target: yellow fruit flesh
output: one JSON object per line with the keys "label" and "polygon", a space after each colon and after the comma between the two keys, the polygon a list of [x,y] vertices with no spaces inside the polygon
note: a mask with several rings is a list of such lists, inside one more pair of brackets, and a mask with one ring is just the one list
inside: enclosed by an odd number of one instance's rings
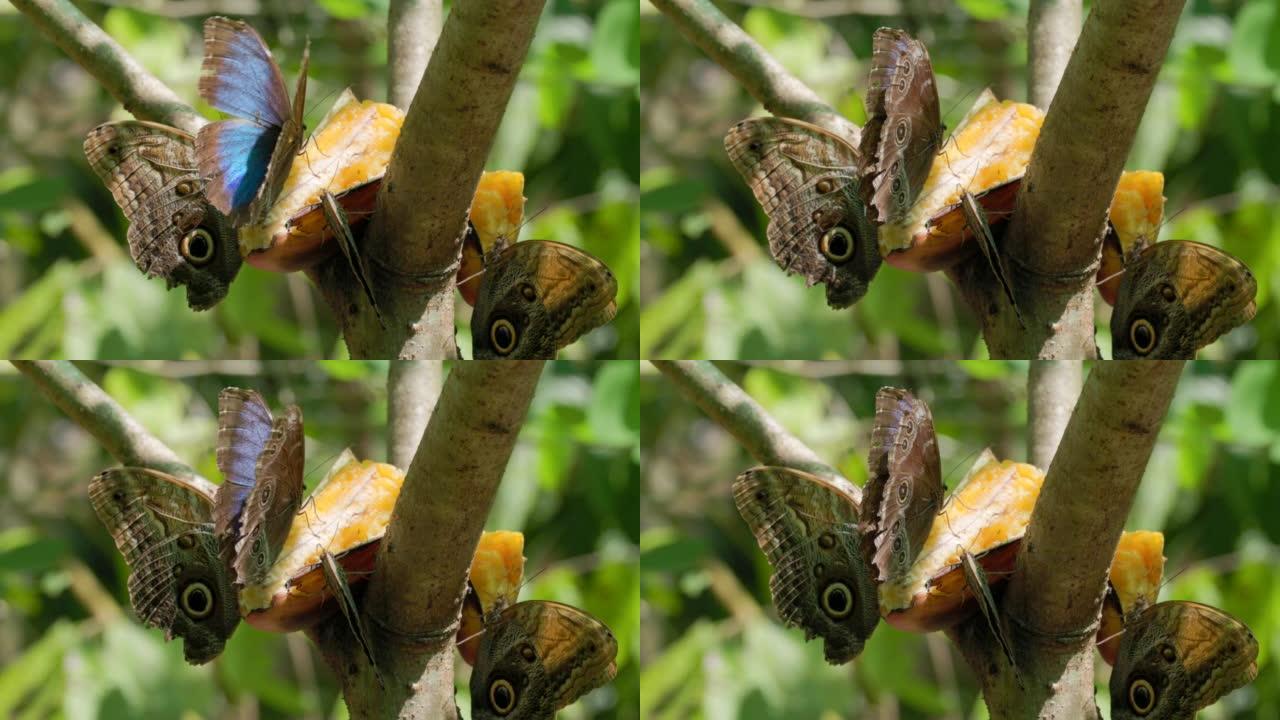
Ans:
{"label": "yellow fruit flesh", "polygon": [[288,589],[290,582],[317,567],[322,549],[337,555],[384,535],[405,474],[393,465],[366,460],[358,461],[348,448],[341,454],[326,476],[311,494],[294,520],[283,548],[263,583],[245,587],[240,594],[242,614],[270,607],[277,594]]}
{"label": "yellow fruit flesh", "polygon": [[981,95],[935,157],[929,175],[917,200],[902,221],[883,225],[878,232],[882,254],[911,248],[915,241],[927,237],[929,220],[958,203],[963,190],[975,195],[1024,175],[1044,117],[1043,112],[1029,104],[997,100],[988,88]]}
{"label": "yellow fruit flesh", "polygon": [[1129,171],[1123,173],[1117,186],[1109,211],[1109,218],[1116,231],[1123,252],[1126,257],[1140,237],[1154,243],[1163,217],[1165,199],[1163,195],[1164,178],[1162,173],[1153,171]]}
{"label": "yellow fruit flesh", "polygon": [[323,189],[337,195],[384,175],[399,135],[404,116],[402,111],[390,104],[356,100],[353,93],[346,89],[304,144],[302,154],[294,158],[288,178],[267,217],[261,224],[240,229],[240,242],[242,255],[268,248],[288,237],[289,221],[309,207],[318,204]]}
{"label": "yellow fruit flesh", "polygon": [[515,242],[517,233],[523,220],[525,203],[523,174],[515,171],[492,171],[483,173],[477,186],[469,212],[469,218],[477,230],[483,251],[487,253],[492,250],[499,237],[504,237],[509,242]]}
{"label": "yellow fruit flesh", "polygon": [[921,552],[906,578],[899,582],[882,584],[879,593],[882,615],[927,602],[931,581],[957,568],[961,551],[966,550],[976,556],[1023,536],[1043,482],[1044,472],[1029,464],[997,460],[989,449],[982,453],[948,500],[944,509],[934,520],[931,531]]}

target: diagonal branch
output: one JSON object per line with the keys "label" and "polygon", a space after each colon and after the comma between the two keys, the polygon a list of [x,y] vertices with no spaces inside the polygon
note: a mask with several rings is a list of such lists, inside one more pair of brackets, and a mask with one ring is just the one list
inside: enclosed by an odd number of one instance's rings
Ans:
{"label": "diagonal branch", "polygon": [[986,693],[993,718],[1094,717],[1092,660],[1094,635],[1110,562],[1184,365],[1182,361],[1154,361],[1141,363],[1111,362],[1097,363],[1087,379],[1044,482],[1003,603],[1016,646],[1031,648],[1036,652],[1023,654],[1023,688],[1006,682],[1001,690]]}
{"label": "diagonal branch", "polygon": [[86,17],[68,0],[13,0],[12,4],[26,15],[38,28],[79,65],[91,74],[135,117],[167,124],[194,134],[206,121],[157,78],[144,68],[98,26]]}
{"label": "diagonal branch", "polygon": [[[365,597],[364,609],[382,669],[395,669],[385,688],[377,686],[371,673],[343,673],[345,697],[354,717],[454,718],[453,681],[453,639],[470,562],[544,365],[541,361],[462,362],[451,369],[416,455],[410,466]],[[348,645],[348,663],[364,664],[363,654]]]}
{"label": "diagonal branch", "polygon": [[1006,316],[986,337],[993,357],[1085,358],[1095,356],[1092,283],[1099,258],[1101,233],[1109,204],[1180,16],[1185,0],[1145,0],[1141,2],[1094,3],[1049,109],[1018,197],[1017,207],[1006,236],[1005,250],[1014,266],[1020,287],[1019,298],[1032,298],[1029,326],[1023,332]]}
{"label": "diagonal branch", "polygon": [[810,88],[789,72],[736,24],[728,18],[709,0],[651,0],[652,4],[666,16],[686,38],[737,79],[747,91],[774,115],[799,119],[817,124],[847,139],[856,147],[860,138],[860,128],[838,113],[814,93]]}
{"label": "diagonal branch", "polygon": [[12,364],[30,380],[45,396],[74,422],[93,436],[122,465],[152,468],[191,481],[212,495],[216,487],[179,459],[176,454],[137,422],[113,399],[69,361],[45,361],[11,360]]}
{"label": "diagonal branch", "polygon": [[456,355],[453,337],[453,275],[456,270],[467,209],[528,50],[545,0],[489,0],[455,4],[451,9],[420,86],[408,110],[399,141],[378,197],[378,210],[365,240],[366,252],[377,260],[382,281],[400,291],[393,294],[382,292],[378,299],[391,318],[385,333],[371,320],[351,327],[346,339],[354,357],[448,358]]}
{"label": "diagonal branch", "polygon": [[857,499],[861,500],[861,489],[851,483],[769,415],[767,411],[709,361],[685,361],[651,360],[652,364],[668,378],[686,398],[699,407],[710,419],[728,432],[761,464],[783,466],[803,470],[841,484]]}

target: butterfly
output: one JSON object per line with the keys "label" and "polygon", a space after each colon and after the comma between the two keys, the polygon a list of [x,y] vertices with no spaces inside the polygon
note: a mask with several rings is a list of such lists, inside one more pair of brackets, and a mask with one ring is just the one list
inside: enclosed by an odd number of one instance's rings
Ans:
{"label": "butterfly", "polygon": [[1143,718],[1147,720],[1191,720],[1198,710],[1213,703],[1222,696],[1252,681],[1257,675],[1258,642],[1247,626],[1226,613],[1206,605],[1183,601],[1167,601],[1152,605],[1127,618],[1110,684],[1112,717],[1116,720]]}
{"label": "butterfly", "polygon": [[92,505],[130,567],[128,582],[129,598],[139,618],[147,625],[163,629],[168,640],[176,636],[184,638],[184,655],[188,663],[203,664],[217,656],[240,621],[237,595],[222,556],[213,521],[214,499],[189,482],[157,471],[141,468],[120,468],[103,471],[89,483],[89,496]]}
{"label": "butterfly", "polygon": [[508,718],[515,720],[550,719],[556,712],[586,693],[611,681],[616,675],[617,640],[606,625],[583,611],[560,603],[545,601],[523,601],[507,607],[486,623],[470,684],[473,719]]}
{"label": "butterfly", "polygon": [[175,128],[148,122],[129,121],[101,124],[86,135],[83,150],[92,169],[103,181],[131,224],[127,235],[130,253],[137,267],[148,276],[163,276],[168,286],[186,285],[188,305],[196,310],[209,309],[225,296],[242,263],[237,234],[229,220],[206,199],[206,185],[197,167],[192,136]]}
{"label": "butterfly", "polygon": [[766,117],[744,120],[731,127],[723,142],[730,160],[750,187],[769,219],[767,231],[770,253],[783,271],[803,274],[807,285],[825,284],[828,305],[842,309],[861,299],[882,263],[875,226],[870,221],[859,189],[861,156],[858,150],[842,138],[815,125],[792,119]]}
{"label": "butterfly", "polygon": [[303,144],[303,121],[309,48],[304,48],[292,105],[281,73],[261,37],[247,23],[214,16],[204,22],[204,57],[199,85],[200,96],[217,109],[236,117],[202,126],[196,138],[196,156],[201,174],[209,183],[205,193],[212,204],[229,217],[236,227],[260,223],[282,189],[293,161]]}
{"label": "butterfly", "polygon": [[274,419],[262,398],[256,391],[227,387],[219,394],[219,419],[217,463],[225,479],[217,494],[214,511],[215,529],[235,583],[241,587],[261,582],[279,555],[300,506],[303,492],[304,456],[303,424],[301,410],[295,405],[288,408],[282,417]]}
{"label": "butterfly", "polygon": [[860,504],[844,485],[790,468],[762,467],[745,471],[733,484],[734,501],[773,569],[770,586],[774,604],[784,624],[803,628],[807,638],[817,636],[824,638],[824,657],[832,664],[843,664],[857,656],[880,619],[879,585],[902,576],[916,558],[941,503],[941,476],[932,422],[927,406],[903,389],[883,388],[877,395],[877,408],[869,464],[870,476]]}
{"label": "butterfly", "polygon": [[1152,244],[1127,262],[1110,323],[1114,359],[1150,358],[1154,359],[1193,358],[1198,350],[1232,329],[1253,318],[1256,312],[1256,280],[1247,267],[1236,258],[1216,248],[1196,242],[1171,240]]}
{"label": "butterfly", "polygon": [[575,341],[583,334],[610,321],[616,314],[617,280],[604,263],[582,250],[553,241],[530,240],[512,243],[485,256],[485,267],[471,320],[473,355],[477,359],[553,358],[559,349]]}
{"label": "butterfly", "polygon": [[865,100],[867,122],[863,129],[860,146],[863,163],[861,170],[861,189],[870,221],[877,223],[897,222],[904,218],[922,189],[940,145],[943,130],[935,81],[929,56],[925,45],[901,30],[881,27],[874,34],[868,93]]}

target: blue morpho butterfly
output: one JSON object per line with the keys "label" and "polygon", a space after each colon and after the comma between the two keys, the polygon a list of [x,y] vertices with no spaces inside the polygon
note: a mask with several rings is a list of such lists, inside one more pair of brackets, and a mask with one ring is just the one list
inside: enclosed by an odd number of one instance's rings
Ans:
{"label": "blue morpho butterfly", "polygon": [[230,569],[233,582],[241,587],[262,581],[279,555],[300,506],[303,492],[304,458],[303,424],[301,410],[295,405],[289,406],[282,417],[274,419],[261,396],[253,390],[226,388],[220,393],[217,463],[224,479],[217,492],[213,515],[215,535],[219,541],[224,561]]}
{"label": "blue morpho butterfly", "polygon": [[197,162],[201,176],[207,181],[206,198],[237,227],[260,223],[276,199],[304,140],[303,114],[310,43],[304,49],[292,106],[280,71],[259,34],[248,23],[215,16],[204,23],[204,57],[199,85],[200,96],[219,110],[237,117],[208,124],[199,130],[196,140]]}

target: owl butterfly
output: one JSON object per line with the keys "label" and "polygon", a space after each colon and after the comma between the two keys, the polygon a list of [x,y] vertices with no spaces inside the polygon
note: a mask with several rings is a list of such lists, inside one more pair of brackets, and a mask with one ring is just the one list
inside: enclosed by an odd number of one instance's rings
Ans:
{"label": "owl butterfly", "polygon": [[929,407],[904,389],[884,387],[876,395],[876,411],[868,458],[869,474],[864,493],[860,521],[864,547],[878,582],[895,581],[905,576],[921,550],[942,504],[944,491],[936,436]]}
{"label": "owl butterfly", "polygon": [[217,656],[240,621],[237,595],[222,559],[213,521],[214,499],[189,482],[154,470],[139,468],[121,468],[104,471],[89,483],[90,502],[130,567],[128,587],[131,602],[139,618],[149,626],[164,629],[167,638],[184,637],[184,656],[189,663],[202,664]]}
{"label": "owl butterfly", "polygon": [[875,228],[868,219],[866,206],[859,194],[860,153],[845,140],[817,126],[796,120],[777,118],[753,118],[734,124],[723,141],[728,155],[769,217],[767,232],[771,256],[784,271],[804,275],[807,285],[825,283],[827,302],[833,308],[845,308],[861,298],[882,262]]}
{"label": "owl butterfly", "polygon": [[508,607],[487,623],[470,683],[473,720],[508,718],[515,720],[550,720],[556,712],[586,693],[611,681],[616,674],[617,642],[609,628],[585,612],[563,604],[545,601],[524,601]]}
{"label": "owl butterfly", "polygon": [[1197,242],[1172,240],[1152,244],[1126,263],[1110,324],[1116,359],[1150,358],[1155,359],[1193,358],[1198,350],[1232,329],[1250,320],[1256,312],[1255,296],[1257,287],[1253,275],[1243,263],[1221,250]]}
{"label": "owl butterfly", "polygon": [[202,126],[196,138],[196,155],[201,174],[209,183],[206,193],[211,203],[230,218],[237,227],[260,223],[277,198],[304,140],[303,120],[309,47],[304,48],[292,105],[282,75],[261,37],[247,23],[214,16],[204,22],[204,57],[199,85],[200,96],[219,110],[237,117]]}
{"label": "owl butterfly", "polygon": [[237,388],[226,388],[220,393],[217,464],[225,479],[218,491],[214,510],[215,532],[223,547],[224,557],[238,586],[256,584],[264,579],[282,548],[300,504],[303,491],[304,457],[303,421],[300,407],[290,406],[283,417],[274,419],[258,392]]}
{"label": "owl butterfly", "polygon": [[334,555],[325,550],[321,552],[321,566],[327,588],[337,604],[352,636],[360,646],[380,686],[386,687],[380,672],[372,649],[371,636],[365,625],[348,582],[347,574]]}
{"label": "owl butterfly", "polygon": [[962,550],[960,554],[961,564],[967,588],[976,601],[979,609],[985,620],[989,631],[996,640],[1012,670],[1017,674],[1017,666],[1010,641],[1004,631],[998,608],[985,571],[976,557],[967,551]]}
{"label": "owl butterfly", "polygon": [[186,285],[188,306],[196,310],[208,309],[224,298],[241,265],[237,234],[228,219],[205,199],[206,186],[197,168],[192,137],[177,129],[153,123],[132,121],[103,124],[89,132],[84,141],[84,151],[89,164],[105,184],[131,224],[127,235],[131,257],[146,276],[163,276],[169,286]]}
{"label": "owl butterfly", "polygon": [[1021,326],[1025,328],[1025,324],[1018,307],[1011,283],[1011,278],[1004,264],[985,211],[974,195],[966,191],[961,194],[961,206],[966,223],[985,259],[989,269],[1000,285]]}
{"label": "owl butterfly", "polygon": [[510,244],[485,256],[485,267],[471,320],[473,354],[476,359],[553,359],[557,351],[589,331],[610,321],[616,313],[617,281],[604,263],[580,249],[553,241],[530,240]]}
{"label": "owl butterfly", "polygon": [[1252,681],[1257,675],[1258,642],[1247,626],[1220,610],[1194,602],[1166,601],[1150,606],[1128,619],[1110,681],[1112,717],[1116,720],[1143,718],[1150,720],[1191,720],[1198,710],[1211,704],[1227,693]]}
{"label": "owl butterfly", "polygon": [[523,555],[523,534],[515,531],[495,531],[483,533],[477,545],[469,571],[467,591],[463,603],[457,637],[459,653],[469,665],[475,665],[485,624],[495,618],[505,609],[516,603],[523,581],[525,559]]}
{"label": "owl butterfly", "polygon": [[867,119],[861,138],[861,189],[872,223],[898,222],[903,219],[921,191],[941,142],[943,130],[936,87],[929,55],[923,43],[896,29],[880,28],[874,34],[868,93],[865,100]]}

